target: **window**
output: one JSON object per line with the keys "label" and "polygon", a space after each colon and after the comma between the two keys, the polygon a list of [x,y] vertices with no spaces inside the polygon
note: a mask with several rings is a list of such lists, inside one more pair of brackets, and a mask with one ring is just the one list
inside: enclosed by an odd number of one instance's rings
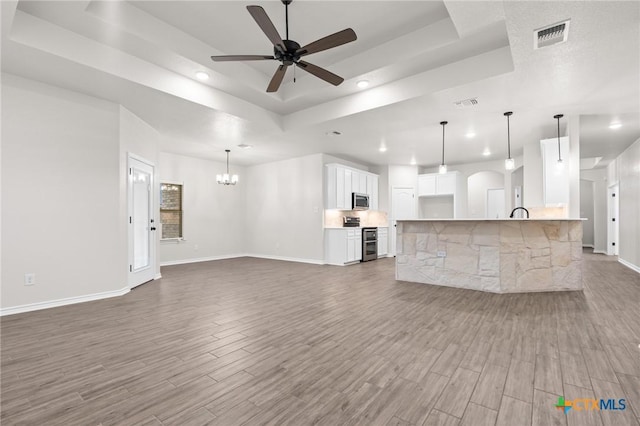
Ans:
{"label": "window", "polygon": [[160,218],[162,226],[162,232],[161,239],[175,239],[183,237],[182,214],[182,184],[161,183],[160,210]]}

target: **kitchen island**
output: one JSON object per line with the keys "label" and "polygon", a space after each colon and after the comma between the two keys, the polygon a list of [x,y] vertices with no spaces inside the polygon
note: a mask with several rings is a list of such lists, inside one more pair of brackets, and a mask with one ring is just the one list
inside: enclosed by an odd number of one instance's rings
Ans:
{"label": "kitchen island", "polygon": [[406,281],[470,289],[498,293],[509,293],[578,290],[582,290],[582,219],[435,219],[431,220],[402,220],[397,222],[397,240],[396,279]]}

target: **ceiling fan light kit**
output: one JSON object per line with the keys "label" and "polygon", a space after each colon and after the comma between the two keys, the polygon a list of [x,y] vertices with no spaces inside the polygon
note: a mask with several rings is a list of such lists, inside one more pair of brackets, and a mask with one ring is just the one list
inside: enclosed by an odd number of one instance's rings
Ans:
{"label": "ceiling fan light kit", "polygon": [[325,69],[300,59],[304,56],[333,48],[357,40],[354,30],[350,28],[337,32],[301,47],[299,43],[289,39],[288,22],[288,7],[292,0],[280,0],[285,5],[286,39],[282,39],[272,22],[262,7],[255,5],[248,5],[247,9],[256,22],[274,46],[274,52],[272,56],[264,55],[233,55],[211,56],[212,60],[217,62],[228,61],[276,60],[281,63],[276,70],[267,88],[267,92],[277,92],[284,78],[287,68],[292,65],[296,66],[309,73],[335,86],[340,85],[345,79]]}

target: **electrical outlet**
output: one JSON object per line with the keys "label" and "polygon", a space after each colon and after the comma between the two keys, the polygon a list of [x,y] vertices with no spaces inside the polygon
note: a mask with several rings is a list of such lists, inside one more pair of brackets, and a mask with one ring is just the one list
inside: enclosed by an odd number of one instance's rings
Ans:
{"label": "electrical outlet", "polygon": [[437,257],[442,257],[442,258],[446,257],[446,251],[437,251]]}
{"label": "electrical outlet", "polygon": [[35,283],[35,274],[33,273],[25,273],[24,280],[24,285],[28,286],[36,284]]}

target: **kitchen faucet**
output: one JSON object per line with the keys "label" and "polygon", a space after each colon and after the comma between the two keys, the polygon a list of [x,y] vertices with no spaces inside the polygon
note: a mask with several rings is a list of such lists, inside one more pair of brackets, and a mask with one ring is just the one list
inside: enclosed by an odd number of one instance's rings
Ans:
{"label": "kitchen faucet", "polygon": [[517,207],[513,209],[510,215],[510,218],[513,218],[516,211],[520,209],[524,210],[526,212],[527,220],[529,217],[529,212],[526,208],[522,207]]}

